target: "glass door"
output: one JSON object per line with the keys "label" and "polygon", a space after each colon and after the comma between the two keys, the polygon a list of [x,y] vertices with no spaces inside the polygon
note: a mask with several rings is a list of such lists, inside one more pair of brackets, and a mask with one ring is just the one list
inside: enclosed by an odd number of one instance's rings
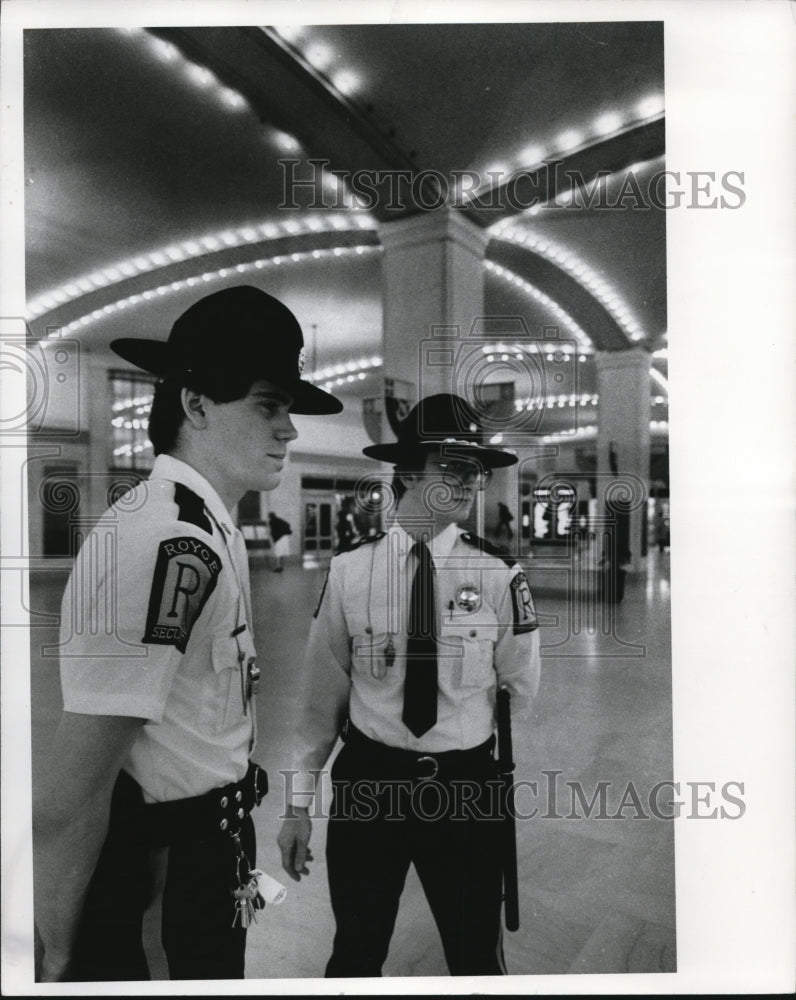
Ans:
{"label": "glass door", "polygon": [[317,566],[329,561],[334,551],[333,511],[334,497],[325,492],[302,490],[302,560],[305,567]]}

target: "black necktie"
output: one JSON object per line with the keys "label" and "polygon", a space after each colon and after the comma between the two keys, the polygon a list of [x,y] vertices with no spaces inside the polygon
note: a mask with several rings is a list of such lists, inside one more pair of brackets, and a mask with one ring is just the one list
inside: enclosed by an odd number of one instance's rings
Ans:
{"label": "black necktie", "polygon": [[434,592],[433,561],[426,545],[421,541],[413,546],[418,562],[412,586],[409,613],[404,702],[402,720],[417,738],[437,724],[437,665],[436,618]]}

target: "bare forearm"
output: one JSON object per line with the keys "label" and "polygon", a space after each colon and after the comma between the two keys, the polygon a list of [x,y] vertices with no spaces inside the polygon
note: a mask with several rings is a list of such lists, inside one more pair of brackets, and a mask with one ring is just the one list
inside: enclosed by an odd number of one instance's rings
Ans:
{"label": "bare forearm", "polygon": [[53,740],[49,765],[35,791],[33,822],[35,916],[43,957],[41,979],[56,982],[65,974],[88,886],[103,844],[108,826],[113,785],[142,720],[124,717],[86,716],[64,713]]}
{"label": "bare forearm", "polygon": [[107,810],[104,815],[82,815],[63,823],[53,822],[42,816],[34,826],[34,888],[35,920],[44,950],[44,963],[41,970],[42,981],[58,981],[66,974],[86,892],[99,856],[107,829]]}

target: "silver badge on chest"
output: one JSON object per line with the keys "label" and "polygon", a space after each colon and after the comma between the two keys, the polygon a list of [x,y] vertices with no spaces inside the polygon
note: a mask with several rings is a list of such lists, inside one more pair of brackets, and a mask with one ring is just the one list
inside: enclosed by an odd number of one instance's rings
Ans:
{"label": "silver badge on chest", "polygon": [[466,612],[471,613],[480,609],[482,603],[479,589],[472,583],[466,583],[459,588],[456,594],[456,603],[457,607]]}

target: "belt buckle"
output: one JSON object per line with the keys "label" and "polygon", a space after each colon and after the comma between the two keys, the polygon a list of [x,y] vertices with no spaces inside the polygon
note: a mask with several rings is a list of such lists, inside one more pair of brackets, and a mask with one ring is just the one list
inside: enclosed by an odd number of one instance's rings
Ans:
{"label": "belt buckle", "polygon": [[424,775],[420,775],[418,780],[423,781],[433,780],[437,776],[439,769],[439,763],[435,757],[427,755],[423,755],[418,758],[417,763],[419,765],[427,763],[431,764],[433,769],[430,774]]}

